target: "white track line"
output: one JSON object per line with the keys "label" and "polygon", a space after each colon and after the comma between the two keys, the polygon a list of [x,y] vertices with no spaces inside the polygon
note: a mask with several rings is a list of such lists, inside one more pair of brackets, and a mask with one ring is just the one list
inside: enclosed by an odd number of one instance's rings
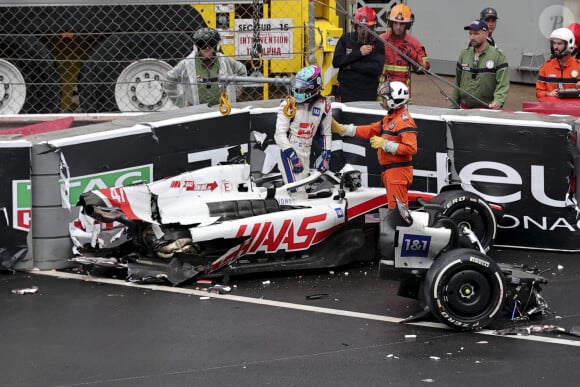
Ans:
{"label": "white track line", "polygon": [[[349,317],[393,323],[399,323],[404,319],[380,315],[350,311],[285,302],[227,294],[215,294],[204,291],[192,289],[159,285],[133,283],[122,280],[107,278],[101,278],[65,272],[61,272],[53,270],[49,271],[43,271],[33,270],[28,273],[42,275],[65,279],[74,279],[88,282],[101,283],[113,285],[152,290],[220,299],[290,309],[328,314]],[[472,333],[491,336],[523,340],[538,342],[580,347],[580,340],[573,340],[530,335],[526,336],[516,335],[498,335],[492,330],[480,330]],[[451,330],[451,328],[443,324],[428,322],[409,322],[408,325],[420,326],[440,329]]]}

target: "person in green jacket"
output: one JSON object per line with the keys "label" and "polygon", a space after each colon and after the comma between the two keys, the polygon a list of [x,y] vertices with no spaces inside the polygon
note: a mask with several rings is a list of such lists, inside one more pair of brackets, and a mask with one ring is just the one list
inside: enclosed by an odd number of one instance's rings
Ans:
{"label": "person in green jacket", "polygon": [[489,27],[484,20],[475,20],[463,28],[469,31],[470,46],[461,52],[457,62],[455,82],[455,87],[452,96],[453,108],[462,108],[466,109],[475,108],[502,109],[508,94],[510,82],[508,65],[506,57],[501,50],[489,44],[488,39]]}

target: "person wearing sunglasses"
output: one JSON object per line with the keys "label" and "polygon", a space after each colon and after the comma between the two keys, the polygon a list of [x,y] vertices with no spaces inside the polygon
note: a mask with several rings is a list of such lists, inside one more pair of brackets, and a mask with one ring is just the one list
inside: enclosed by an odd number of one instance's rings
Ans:
{"label": "person wearing sunglasses", "polygon": [[[167,80],[164,84],[164,89],[175,106],[182,107],[204,104],[214,106],[219,104],[221,94],[223,90],[218,77],[233,76],[247,76],[247,70],[244,64],[223,54],[220,48],[221,37],[217,30],[203,27],[196,31],[193,36],[194,45],[193,50],[188,57],[180,61],[174,68],[167,72],[166,76]],[[235,103],[239,89],[233,82],[226,87],[230,100]]]}

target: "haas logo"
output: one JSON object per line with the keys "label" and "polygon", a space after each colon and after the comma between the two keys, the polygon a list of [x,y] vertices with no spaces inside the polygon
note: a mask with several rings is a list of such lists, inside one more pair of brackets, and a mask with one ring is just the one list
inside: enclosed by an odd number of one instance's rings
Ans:
{"label": "haas logo", "polygon": [[257,223],[252,226],[244,225],[240,226],[237,233],[236,238],[241,238],[245,236],[250,236],[244,242],[228,251],[225,255],[221,257],[212,264],[212,272],[235,261],[240,257],[262,251],[269,253],[273,253],[280,250],[289,251],[303,250],[318,242],[324,234],[318,233],[316,224],[325,221],[327,216],[325,213],[308,217],[305,217],[297,228],[291,219],[285,219],[279,229],[271,222]]}

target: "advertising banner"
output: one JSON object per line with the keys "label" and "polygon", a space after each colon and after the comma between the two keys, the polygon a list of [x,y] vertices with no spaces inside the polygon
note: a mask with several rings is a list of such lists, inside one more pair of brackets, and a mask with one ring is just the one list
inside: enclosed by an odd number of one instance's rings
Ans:
{"label": "advertising banner", "polygon": [[225,116],[218,112],[198,114],[149,123],[157,140],[154,174],[155,179],[171,176],[187,171],[227,162],[229,156],[227,149],[239,146],[244,152],[248,150],[250,127],[250,114],[248,109],[243,110],[233,109],[231,113]]}
{"label": "advertising banner", "polygon": [[[570,140],[574,123],[574,117],[550,117],[534,115],[518,116],[508,113],[497,112],[457,111],[442,109],[438,112],[411,106],[410,111],[418,127],[418,152],[413,161],[415,169],[412,190],[437,193],[445,184],[461,184],[462,188],[480,195],[489,202],[502,205],[505,209],[503,218],[499,226],[496,244],[500,246],[575,251],[580,251],[580,223],[570,188],[570,182],[574,183],[573,145]],[[369,140],[335,136],[334,140],[340,141],[345,161],[368,174],[368,186],[382,186],[376,151],[369,146]],[[343,107],[335,116],[341,123],[368,124],[382,119],[386,111],[367,109],[368,103],[358,103]]]}
{"label": "advertising banner", "polygon": [[489,202],[501,204],[505,209],[504,217],[500,223],[496,245],[575,251],[580,250],[578,220],[573,201],[569,198],[570,182],[574,169],[571,159],[570,124],[535,121],[515,121],[487,119],[472,117],[446,117],[453,149],[450,156],[453,173],[465,189],[477,193]]}

